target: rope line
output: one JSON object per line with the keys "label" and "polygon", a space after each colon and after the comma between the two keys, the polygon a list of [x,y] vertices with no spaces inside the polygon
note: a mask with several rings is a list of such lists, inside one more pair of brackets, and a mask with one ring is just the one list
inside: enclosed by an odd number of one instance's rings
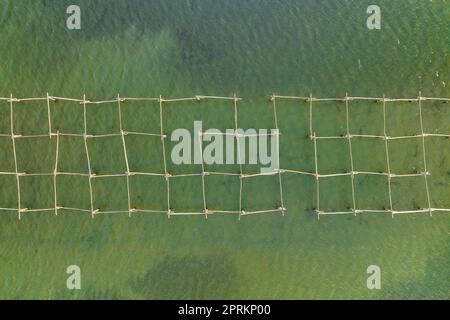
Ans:
{"label": "rope line", "polygon": [[199,149],[201,164],[201,168],[202,172],[201,176],[202,182],[202,196],[203,206],[205,217],[206,218],[208,218],[208,210],[206,202],[205,182],[205,174],[206,176],[205,170],[203,154],[203,132],[199,132],[198,134],[199,144],[200,148]]}
{"label": "rope line", "polygon": [[167,196],[167,217],[170,218],[173,213],[170,204],[170,179],[171,175],[169,174],[167,169],[166,150],[165,140],[166,136],[164,135],[163,122],[163,105],[164,101],[162,97],[162,95],[160,95],[158,101],[159,105],[160,127],[160,137],[162,148],[163,161],[164,171],[164,177],[166,182]]}
{"label": "rope line", "polygon": [[15,173],[17,188],[17,198],[18,208],[17,206],[18,218],[20,221],[21,217],[21,211],[22,213],[21,204],[21,200],[20,179],[20,175],[18,171],[18,166],[16,148],[15,140],[16,136],[14,133],[14,129],[13,110],[13,105],[14,99],[11,93],[10,100],[10,125],[11,135],[13,150],[14,161]]}
{"label": "rope line", "polygon": [[[54,193],[54,212],[57,217],[58,214],[57,195],[57,182],[58,168],[59,148],[59,131],[57,131],[56,138],[56,143],[55,160],[53,177]],[[50,134],[50,138],[52,135],[53,134]]]}
{"label": "rope line", "polygon": [[89,177],[88,175],[89,189],[90,199],[91,217],[94,218],[96,211],[94,211],[93,196],[92,180],[94,175],[93,174],[91,168],[91,164],[88,147],[87,138],[88,138],[87,131],[87,111],[86,107],[87,103],[86,97],[87,96],[83,95],[83,108],[84,130],[84,142],[86,158],[87,158],[88,171]]}
{"label": "rope line", "polygon": [[420,124],[422,139],[422,149],[424,172],[426,173],[424,176],[425,187],[426,189],[427,200],[429,211],[430,216],[432,216],[431,203],[430,193],[429,189],[428,180],[428,174],[427,163],[425,138],[423,121],[422,110],[422,104],[421,93],[419,92],[418,102],[419,112],[419,116]]}
{"label": "rope line", "polygon": [[392,176],[390,168],[390,161],[388,143],[387,129],[386,112],[386,100],[383,95],[383,128],[384,136],[386,161],[387,165],[388,175],[387,174],[388,182],[388,186],[389,204],[392,217],[394,217],[394,213],[392,195],[392,191],[391,180]]}
{"label": "rope line", "polygon": [[279,191],[280,197],[280,205],[278,208],[281,212],[283,216],[284,216],[286,209],[284,203],[283,191],[282,174],[280,169],[281,163],[280,165],[279,148],[279,131],[278,118],[275,95],[273,94],[271,98],[271,99],[273,103],[273,109],[275,126],[276,132],[275,137],[276,141],[275,146],[277,149],[276,151],[272,150],[270,151],[272,152],[276,152],[277,158],[277,162],[278,166],[276,169],[277,172],[278,170]]}
{"label": "rope line", "polygon": [[131,208],[131,204],[130,183],[130,170],[127,152],[127,149],[125,140],[125,136],[126,134],[123,129],[122,115],[121,108],[121,101],[119,93],[117,96],[118,108],[119,126],[121,138],[123,149],[125,161],[126,169],[126,180],[127,198],[128,210],[128,214],[131,218],[131,214],[134,209]]}
{"label": "rope line", "polygon": [[356,206],[355,189],[355,185],[354,178],[355,180],[354,167],[353,157],[352,146],[352,141],[350,131],[350,126],[349,105],[349,101],[347,93],[346,95],[345,103],[346,113],[346,135],[348,142],[350,160],[351,170],[351,179],[352,197],[352,201],[353,207],[351,208],[354,213],[355,217],[357,213]]}
{"label": "rope line", "polygon": [[243,194],[243,178],[244,176],[243,171],[243,167],[241,159],[241,153],[240,142],[239,137],[237,132],[238,128],[238,122],[237,101],[238,101],[235,94],[234,95],[233,103],[234,117],[234,122],[235,136],[237,152],[237,158],[239,166],[239,177],[240,181],[239,194],[239,221],[241,217],[240,216],[245,215],[245,211],[243,207],[243,200],[242,202]]}

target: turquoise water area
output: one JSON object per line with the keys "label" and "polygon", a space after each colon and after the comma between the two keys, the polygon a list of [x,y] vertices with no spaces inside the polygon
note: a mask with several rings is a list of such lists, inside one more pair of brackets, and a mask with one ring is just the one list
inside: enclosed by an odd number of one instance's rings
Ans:
{"label": "turquoise water area", "polygon": [[[118,1],[76,0],[82,11],[82,28],[78,31],[66,30],[66,9],[73,1],[3,1],[0,5],[0,96],[31,97],[53,95],[104,100],[118,95],[132,97],[186,97],[198,94],[242,97],[238,117],[241,128],[273,128],[274,120],[269,95],[310,95],[325,97],[364,96],[415,97],[421,92],[424,96],[449,97],[449,1],[376,1],[382,10],[382,30],[368,30],[366,9],[373,1],[254,0],[238,1]],[[100,215],[91,220],[90,214],[66,211],[55,217],[53,212],[24,214],[20,223],[15,212],[0,212],[0,298],[63,299],[99,298],[106,299],[224,299],[228,298],[259,299],[330,299],[449,298],[449,214],[410,214],[391,218],[389,213],[317,218],[312,210],[315,205],[315,183],[312,177],[287,174],[282,176],[287,215],[265,214],[237,219],[236,215],[191,216],[170,218],[160,214]],[[281,167],[314,172],[314,151],[308,135],[308,104],[301,101],[280,101],[277,105],[281,138]],[[191,129],[194,120],[203,120],[204,127],[233,128],[233,110],[230,102],[178,103],[165,106],[164,126],[167,133],[179,127]],[[450,208],[450,140],[427,137],[427,158],[432,206]],[[18,167],[21,172],[53,172],[56,139],[17,140]],[[97,173],[124,172],[123,152],[120,137],[89,142],[93,168]],[[15,103],[14,108],[14,130],[23,135],[48,133],[46,102]],[[252,210],[276,206],[279,200],[277,176],[246,179],[244,187],[244,206]],[[138,137],[127,137],[131,165],[137,170],[162,172],[160,141]],[[423,168],[421,139],[390,141],[391,166],[394,172],[407,173]],[[53,177],[21,177],[21,205],[31,209],[53,207]],[[126,102],[123,106],[124,125],[128,130],[159,132],[158,103]],[[132,181],[132,199],[134,206],[158,209],[166,204],[165,180],[147,176]],[[389,135],[408,135],[420,132],[417,103],[387,103]],[[318,135],[339,135],[345,132],[345,110],[342,103],[316,103],[312,122]],[[127,210],[126,184],[123,178],[107,178],[94,184],[95,207],[105,210]],[[381,105],[372,102],[350,103],[352,132],[376,134],[383,129]],[[422,177],[400,179],[393,183],[394,206],[400,210],[427,206]],[[360,171],[387,171],[382,141],[355,140],[354,145],[355,167]],[[58,204],[70,207],[89,208],[88,181],[82,177],[58,177]],[[171,187],[172,206],[189,210],[202,210],[201,177],[176,180]],[[208,177],[207,190],[210,205],[238,209],[239,181],[232,178]],[[346,172],[349,167],[347,141],[320,141],[319,146],[320,172]],[[350,177],[337,177],[321,184],[321,202],[324,209],[341,210],[351,206]],[[58,130],[75,133],[83,131],[83,110],[81,104],[59,101],[52,105],[52,126]],[[371,178],[356,180],[358,206],[379,209],[388,205],[386,179]],[[87,169],[83,139],[61,137],[59,170],[85,173]],[[88,127],[91,134],[118,131],[117,104],[106,104],[100,108],[88,107]],[[423,102],[425,130],[432,133],[450,133],[450,104]],[[0,207],[17,208],[15,176],[0,175]],[[15,171],[10,137],[1,137],[0,172]],[[82,290],[66,290],[66,267],[75,264],[82,268]],[[367,290],[367,266],[374,264],[382,269],[382,290]],[[9,104],[0,104],[0,134],[10,134]],[[198,172],[199,166],[178,166],[168,163],[170,173]],[[257,166],[245,165],[245,172],[256,172]],[[219,168],[235,172],[235,165]]]}

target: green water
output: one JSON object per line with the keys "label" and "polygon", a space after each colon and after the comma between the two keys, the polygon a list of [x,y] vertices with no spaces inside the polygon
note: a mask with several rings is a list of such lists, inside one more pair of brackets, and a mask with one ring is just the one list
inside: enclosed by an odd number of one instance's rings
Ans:
{"label": "green water", "polygon": [[[272,128],[274,122],[269,94],[330,96],[359,95],[399,97],[432,96],[449,97],[449,1],[376,1],[382,8],[382,30],[372,32],[366,28],[366,9],[371,1],[77,1],[82,10],[82,31],[66,30],[66,9],[73,1],[2,1],[0,5],[0,96],[26,97],[51,95],[108,99],[116,95],[181,97],[203,94],[244,97],[239,107],[239,127]],[[284,175],[285,204],[289,211],[285,217],[275,214],[246,217],[238,221],[236,216],[178,217],[168,220],[165,216],[150,214],[96,216],[74,212],[25,214],[19,223],[15,212],[0,213],[0,298],[78,299],[83,298],[254,298],[370,298],[449,298],[449,219],[447,214],[397,216],[374,214],[322,218],[319,222],[311,210],[315,205],[315,185],[310,176]],[[296,102],[280,102],[278,106],[281,137],[281,167],[307,171],[314,171],[313,150],[308,134],[307,104]],[[166,108],[165,125],[167,133],[178,127],[191,128],[194,120],[204,120],[204,127],[233,128],[232,106],[225,103],[177,103]],[[433,207],[450,207],[450,141],[431,137],[427,146]],[[17,142],[20,171],[52,172],[56,139]],[[279,196],[276,177],[260,177],[244,182],[244,206],[254,210],[276,205]],[[107,139],[90,143],[94,171],[100,173],[125,171],[120,139]],[[48,132],[46,105],[38,102],[15,105],[15,132],[33,134]],[[23,208],[53,207],[53,178],[23,177],[21,183]],[[159,141],[138,138],[128,141],[131,166],[144,171],[161,171]],[[94,185],[95,206],[104,210],[127,209],[125,180],[111,177]],[[134,206],[158,209],[165,206],[165,182],[155,178],[136,178],[132,185]],[[392,142],[391,153],[393,171],[407,173],[423,167],[420,140]],[[389,133],[394,136],[419,132],[417,104],[387,105]],[[129,129],[158,132],[158,104],[125,103],[124,124]],[[58,177],[58,201],[61,206],[90,208],[87,179]],[[355,170],[386,171],[382,141],[355,141]],[[201,178],[185,178],[173,183],[173,207],[201,211]],[[238,181],[212,178],[206,183],[210,205],[238,209]],[[342,105],[322,103],[315,110],[314,126],[319,135],[344,133]],[[425,206],[423,178],[394,183],[394,207],[403,209]],[[351,104],[352,131],[375,133],[380,131],[380,106],[373,103]],[[320,167],[323,172],[348,171],[347,145],[343,142],[320,142]],[[58,102],[52,106],[54,128],[68,132],[82,132],[82,109],[79,104]],[[60,138],[60,171],[87,172],[82,140]],[[357,181],[358,207],[380,208],[387,205],[386,180]],[[321,189],[324,209],[345,209],[351,200],[349,179],[337,178]],[[118,130],[116,104],[101,109],[89,108],[88,125],[91,134]],[[424,120],[427,131],[449,133],[450,105],[426,103]],[[15,177],[1,176],[0,207],[17,207]],[[80,265],[82,272],[82,291],[66,290],[67,265]],[[366,288],[366,266],[379,265],[382,271],[382,290],[371,291]],[[0,171],[14,171],[10,138],[1,138]],[[9,106],[4,101],[0,108],[0,133],[9,133]],[[198,166],[168,166],[171,173],[198,172]],[[258,169],[253,166],[245,166],[247,173]]]}

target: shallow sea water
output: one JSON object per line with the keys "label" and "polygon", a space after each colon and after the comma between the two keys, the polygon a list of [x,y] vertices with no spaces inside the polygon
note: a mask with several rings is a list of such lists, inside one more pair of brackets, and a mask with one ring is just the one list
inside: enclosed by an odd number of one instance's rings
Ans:
{"label": "shallow sea water", "polygon": [[[26,97],[53,95],[81,98],[84,92],[89,99],[113,99],[116,95],[142,97],[184,97],[199,94],[243,97],[239,105],[239,127],[272,128],[274,123],[272,106],[268,99],[271,94],[326,97],[361,96],[417,97],[420,90],[424,96],[449,97],[449,1],[377,1],[382,9],[382,30],[372,32],[366,28],[366,9],[372,1],[211,1],[81,1],[82,31],[68,31],[65,26],[66,8],[72,1],[3,1],[0,5],[0,96]],[[166,217],[160,214],[100,215],[92,220],[89,214],[76,212],[25,214],[19,223],[15,212],[0,212],[0,298],[60,299],[65,298],[203,299],[398,298],[449,299],[448,214],[413,214],[394,217],[382,214],[317,218],[311,209],[315,206],[315,183],[312,177],[286,174],[282,178],[287,215],[266,214],[239,219],[234,215],[215,215],[208,217]],[[308,135],[308,104],[301,101],[279,101],[277,106],[281,139],[281,167],[314,172],[314,149]],[[204,127],[233,128],[232,103],[211,101],[206,103],[188,102],[165,106],[164,126],[168,132],[179,127],[192,128],[193,120],[203,120]],[[432,206],[450,208],[450,141],[432,137],[426,142]],[[30,172],[52,172],[54,163],[55,138],[17,141],[19,170]],[[120,137],[92,141],[89,145],[93,170],[99,173],[123,172],[125,165]],[[162,172],[160,140],[127,137],[130,166],[136,170]],[[244,182],[244,207],[254,210],[278,205],[279,197],[277,177],[258,177]],[[48,133],[46,102],[32,102],[14,105],[14,131],[23,134]],[[159,132],[158,103],[127,102],[123,106],[123,121],[127,130]],[[132,201],[135,206],[165,210],[166,197],[164,179],[132,177]],[[316,103],[312,122],[318,135],[339,135],[345,132],[345,110],[342,103]],[[107,178],[94,184],[95,207],[104,210],[127,210],[125,178]],[[417,103],[387,104],[388,128],[390,135],[406,135],[420,132]],[[53,207],[53,177],[22,177],[22,208]],[[391,142],[390,149],[392,171],[406,173],[423,168],[420,140]],[[375,134],[383,129],[380,103],[350,103],[352,132]],[[202,210],[201,178],[178,178],[171,186],[172,206],[185,210]],[[207,192],[210,205],[238,210],[238,179],[207,177]],[[58,177],[58,203],[63,206],[90,208],[87,178]],[[382,141],[354,141],[355,168],[360,171],[386,171]],[[423,178],[404,179],[393,183],[394,208],[426,207]],[[382,208],[388,205],[386,180],[370,177],[356,181],[357,207]],[[349,159],[346,141],[319,141],[319,165],[322,172],[348,171]],[[321,184],[322,209],[341,210],[351,206],[350,178],[338,177]],[[83,131],[83,109],[78,103],[60,102],[52,104],[52,125],[60,131],[78,133]],[[60,171],[87,172],[82,138],[60,138]],[[88,109],[88,127],[91,134],[118,131],[117,104]],[[450,133],[450,104],[426,102],[423,106],[426,132]],[[0,207],[17,207],[15,177],[0,175]],[[0,171],[15,171],[10,138],[1,138]],[[82,272],[82,291],[66,290],[67,265],[80,265]],[[366,268],[374,263],[382,269],[382,290],[368,291]],[[4,101],[0,106],[0,133],[9,134],[9,105]],[[198,172],[199,166],[175,166],[169,162],[169,172],[182,173]],[[259,169],[246,165],[246,173]]]}

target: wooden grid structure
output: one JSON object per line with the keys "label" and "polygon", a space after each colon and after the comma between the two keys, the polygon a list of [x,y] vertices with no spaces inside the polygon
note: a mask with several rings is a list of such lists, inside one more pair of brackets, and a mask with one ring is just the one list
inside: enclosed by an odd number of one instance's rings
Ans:
{"label": "wooden grid structure", "polygon": [[[380,98],[364,97],[351,97],[347,95],[343,98],[314,98],[311,93],[309,97],[273,95],[270,99],[275,104],[277,100],[298,100],[307,102],[309,106],[309,137],[313,143],[314,149],[315,171],[309,172],[287,169],[279,169],[280,173],[292,173],[311,176],[314,177],[316,186],[316,206],[314,210],[319,220],[322,215],[333,215],[365,213],[369,212],[374,213],[390,213],[393,218],[395,214],[410,213],[428,213],[431,217],[434,212],[450,212],[450,208],[433,208],[431,205],[431,199],[428,178],[431,174],[428,170],[427,166],[426,145],[426,138],[433,137],[437,137],[450,139],[450,133],[426,133],[424,130],[422,107],[422,101],[436,101],[449,102],[450,98],[438,98],[422,97],[420,93],[417,98],[407,99],[391,99],[384,96]],[[359,100],[374,101],[382,104],[383,116],[383,135],[375,135],[355,134],[350,132],[350,125],[349,102]],[[389,136],[387,131],[386,120],[386,102],[414,102],[418,103],[420,127],[421,131],[419,134],[406,136]],[[377,175],[387,177],[388,187],[389,203],[388,208],[382,210],[366,208],[357,208],[355,193],[355,184],[354,180],[356,175]],[[423,171],[406,174],[396,174],[391,171],[391,164],[389,152],[389,141],[400,139],[420,139],[422,147],[423,167]],[[346,121],[346,133],[340,136],[321,136],[316,134],[313,125],[313,118],[314,102],[327,101],[343,102],[345,107]],[[384,145],[386,160],[387,172],[367,172],[355,171],[354,167],[352,143],[352,138],[380,139],[384,141]],[[392,188],[391,184],[393,179],[398,179],[404,177],[423,177],[425,188],[427,203],[427,207],[418,209],[402,210],[396,210],[393,205]],[[320,191],[320,181],[327,178],[341,176],[351,176],[352,207],[347,210],[341,211],[327,211],[321,210]],[[320,140],[330,140],[333,139],[342,139],[347,141],[348,145],[350,164],[350,171],[327,174],[321,174],[318,165],[318,155],[317,146]]]}
{"label": "wooden grid structure", "polygon": [[[238,133],[238,102],[242,99],[237,97],[197,96],[186,98],[166,99],[161,96],[154,98],[126,98],[119,95],[114,99],[102,101],[89,101],[85,96],[81,99],[58,97],[47,94],[46,97],[17,99],[12,96],[0,100],[9,103],[10,123],[10,134],[0,134],[0,137],[11,137],[14,162],[14,172],[0,172],[0,175],[11,175],[15,177],[17,188],[17,208],[2,208],[0,203],[0,210],[17,212],[19,220],[24,213],[53,211],[55,215],[64,210],[69,210],[89,213],[93,217],[98,214],[115,213],[126,213],[130,216],[137,212],[166,214],[168,217],[180,215],[203,215],[207,218],[210,213],[227,213],[242,216],[263,213],[279,213],[283,215],[287,210],[284,204],[282,174],[292,173],[310,176],[315,179],[316,193],[316,206],[314,210],[317,216],[366,213],[390,213],[393,218],[396,214],[407,213],[427,213],[431,216],[435,212],[450,212],[450,208],[432,208],[429,181],[426,151],[426,138],[437,137],[450,139],[450,133],[428,133],[424,130],[422,101],[436,101],[449,102],[450,98],[433,98],[420,96],[410,99],[399,99],[363,97],[325,98],[274,95],[269,98],[273,106],[274,124],[275,130],[267,135],[276,136],[277,142],[275,151],[278,157],[278,165],[280,165],[279,154],[279,139],[280,135],[277,110],[277,100],[299,100],[307,102],[309,107],[309,135],[314,147],[314,172],[301,171],[278,167],[274,171],[256,174],[246,174],[243,169],[241,150],[242,140],[253,135]],[[233,135],[237,145],[237,153],[239,168],[239,173],[211,172],[205,170],[202,145],[204,136],[221,134],[228,135],[225,133],[199,132],[201,168],[201,172],[188,174],[171,174],[168,170],[166,150],[166,142],[167,136],[164,130],[164,109],[167,104],[183,101],[202,101],[205,100],[224,100],[229,101],[233,111],[235,133]],[[16,145],[16,140],[28,138],[56,138],[56,146],[53,172],[35,173],[19,172]],[[164,172],[132,172],[129,165],[126,138],[129,134],[158,138],[161,142]],[[88,145],[90,140],[106,137],[120,137],[124,155],[126,171],[121,173],[99,175],[92,171]],[[243,203],[243,180],[265,175],[274,175],[278,176],[279,192],[279,202],[272,208],[254,211],[245,211]],[[159,210],[150,210],[143,208],[133,208],[131,199],[130,176],[158,176],[164,179],[166,184],[167,200],[166,208]],[[122,118],[122,104],[127,101],[152,101],[159,104],[159,132],[134,132],[124,130]],[[46,101],[48,122],[48,134],[21,135],[14,132],[14,104],[29,101]],[[386,106],[387,102],[414,102],[418,104],[420,128],[420,134],[402,136],[389,136],[386,123]],[[373,101],[381,103],[383,114],[383,135],[354,134],[350,130],[350,116],[349,107],[350,101]],[[423,171],[404,174],[392,173],[389,149],[389,141],[401,139],[421,139],[423,166]],[[94,206],[93,180],[109,177],[126,177],[127,211],[102,211]],[[343,103],[346,117],[346,133],[339,136],[321,136],[316,133],[313,126],[314,101],[333,101]],[[202,210],[197,212],[176,212],[171,208],[170,187],[172,179],[199,176],[202,180]],[[358,208],[355,193],[355,179],[356,175],[372,175],[385,176],[387,179],[389,202],[386,209]],[[210,175],[233,176],[239,179],[239,210],[209,208],[205,181]],[[387,172],[356,171],[354,166],[352,140],[356,138],[381,139],[384,143]],[[399,210],[394,209],[391,184],[393,179],[398,179],[403,177],[422,177],[425,188],[427,206],[419,209]],[[350,176],[351,180],[351,197],[352,207],[347,210],[330,212],[321,209],[320,192],[320,181],[328,177]],[[53,176],[53,208],[29,209],[22,206],[21,197],[21,176]],[[319,169],[317,146],[320,140],[341,139],[347,141],[350,164],[350,171],[327,174],[321,174]],[[51,103],[58,100],[75,102],[83,105],[83,134],[65,133],[52,130]],[[57,176],[85,176],[89,182],[89,200],[90,208],[79,208],[60,206],[58,202]],[[83,137],[88,173],[61,172],[58,168],[60,136]],[[117,103],[119,123],[119,132],[94,135],[88,132],[87,107],[97,105]]]}
{"label": "wooden grid structure", "polygon": [[[0,137],[11,137],[14,160],[14,172],[0,172],[0,175],[11,175],[15,176],[17,188],[17,208],[2,208],[0,203],[0,210],[16,212],[19,219],[26,213],[39,212],[54,212],[55,215],[64,210],[77,211],[88,213],[94,218],[97,214],[125,213],[130,216],[136,212],[165,214],[169,217],[180,215],[203,215],[207,218],[209,214],[218,213],[231,213],[239,216],[263,213],[277,212],[282,214],[286,211],[283,202],[281,174],[278,170],[270,173],[279,176],[280,198],[281,205],[274,205],[274,208],[255,211],[246,211],[243,207],[243,180],[249,178],[261,175],[267,175],[267,173],[248,175],[244,173],[242,164],[240,160],[240,140],[248,137],[237,133],[238,123],[238,102],[242,99],[237,97],[197,96],[186,98],[166,99],[161,96],[154,98],[128,98],[117,95],[116,99],[100,101],[87,100],[85,95],[80,99],[51,96],[47,93],[46,97],[38,98],[16,98],[12,95],[8,98],[0,98],[0,101],[5,101],[9,103],[10,122],[10,134],[0,134]],[[205,100],[227,100],[232,105],[234,114],[234,124],[236,131],[235,139],[237,143],[238,156],[240,168],[240,173],[207,172],[204,167],[202,148],[200,148],[201,164],[202,171],[198,173],[186,174],[171,174],[168,170],[166,150],[166,142],[167,136],[164,130],[163,118],[165,105],[182,101],[202,101]],[[16,148],[16,139],[29,139],[30,138],[56,138],[56,147],[53,172],[41,173],[35,173],[19,172]],[[136,135],[159,138],[161,142],[164,172],[131,172],[128,159],[128,151],[125,137],[129,135]],[[88,146],[90,140],[104,138],[107,137],[120,137],[124,155],[126,171],[124,173],[104,174],[100,175],[93,172],[91,165],[91,158]],[[154,210],[132,207],[130,184],[130,176],[154,176],[163,178],[166,182],[167,204],[166,209]],[[214,209],[208,208],[205,180],[208,175],[230,175],[238,177],[240,182],[239,203],[239,210]],[[159,132],[133,132],[124,130],[122,118],[122,104],[127,101],[152,101],[159,104],[159,122],[160,128]],[[16,134],[14,130],[14,104],[29,101],[45,101],[47,105],[48,129],[48,134],[28,135]],[[173,178],[200,176],[202,180],[202,188],[203,210],[196,212],[177,212],[172,209],[170,197],[170,185]],[[93,180],[109,177],[125,177],[127,193],[127,211],[102,211],[94,206]],[[28,209],[22,206],[21,199],[21,187],[20,183],[21,177],[29,177],[32,176],[48,176],[53,177],[53,208]],[[83,107],[83,134],[56,132],[52,131],[52,124],[51,103],[59,100],[80,103]],[[90,208],[78,208],[61,206],[58,202],[57,176],[85,176],[89,182],[89,200]],[[78,137],[83,139],[88,171],[87,173],[64,172],[58,171],[60,136]],[[97,105],[117,103],[119,123],[119,132],[94,135],[89,133],[87,117],[87,107]],[[277,129],[275,133],[278,139],[278,127],[275,103],[274,105],[275,125]],[[200,142],[202,142],[202,136],[209,133],[200,131],[199,136]]]}

